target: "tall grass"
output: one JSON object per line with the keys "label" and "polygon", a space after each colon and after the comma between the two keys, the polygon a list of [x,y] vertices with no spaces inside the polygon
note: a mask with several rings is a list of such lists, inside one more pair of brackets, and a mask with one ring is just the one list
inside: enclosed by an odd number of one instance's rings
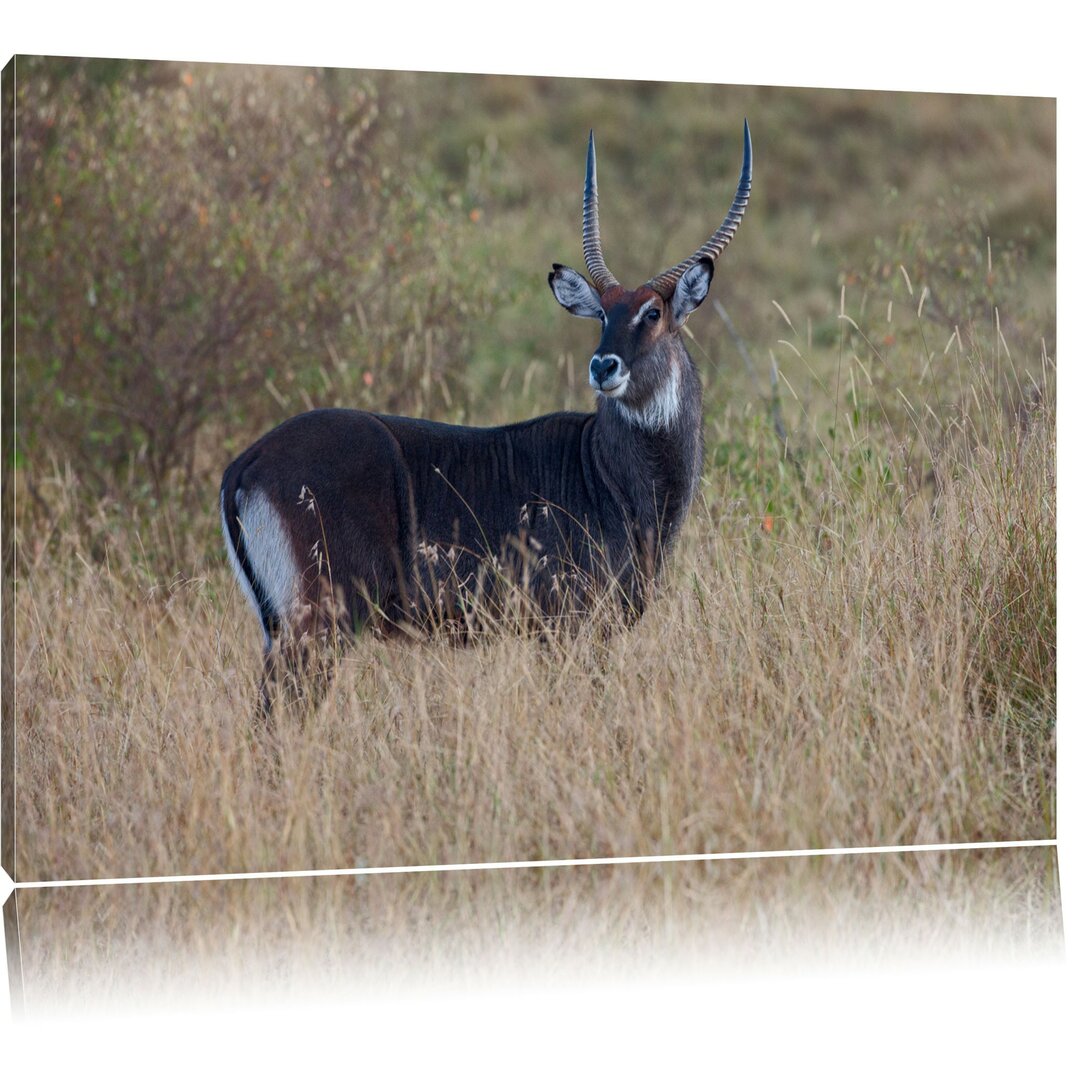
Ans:
{"label": "tall grass", "polygon": [[[366,637],[342,657],[328,700],[301,725],[286,713],[270,736],[252,729],[259,642],[256,623],[216,552],[166,581],[143,568],[138,546],[109,543],[104,506],[100,556],[87,558],[73,517],[50,539],[19,590],[19,870],[27,878],[452,862],[1046,837],[1054,830],[1054,399],[1051,382],[1017,414],[1001,405],[1008,386],[970,341],[958,368],[969,380],[950,420],[930,435],[936,412],[927,404],[898,429],[882,388],[854,362],[841,378],[853,389],[850,403],[819,402],[805,418],[802,445],[782,444],[758,411],[734,409],[714,418],[708,438],[715,459],[661,595],[634,630],[610,635],[596,625],[542,644],[512,631],[488,630],[467,650],[445,637],[418,644]],[[753,491],[753,472],[730,461],[735,444],[772,479],[767,505]],[[855,400],[881,395],[881,420],[854,419]],[[49,498],[77,502],[71,479],[56,475]],[[141,539],[161,544],[164,520]]]}

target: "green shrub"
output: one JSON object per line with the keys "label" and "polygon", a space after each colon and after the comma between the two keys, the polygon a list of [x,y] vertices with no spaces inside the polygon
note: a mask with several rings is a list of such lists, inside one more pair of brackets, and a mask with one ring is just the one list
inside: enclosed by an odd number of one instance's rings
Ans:
{"label": "green shrub", "polygon": [[[450,205],[436,175],[421,175],[384,140],[383,115],[405,108],[365,73],[216,67],[36,61],[24,66],[18,92],[18,404],[23,418],[19,451],[31,463],[47,449],[72,463],[79,480],[93,493],[182,497],[262,427],[313,404],[370,403],[379,380],[394,387],[382,404],[417,410],[440,384],[458,377],[467,354],[469,321],[478,310],[458,238],[470,225],[467,214]],[[199,436],[214,431],[215,447],[201,459]]]}

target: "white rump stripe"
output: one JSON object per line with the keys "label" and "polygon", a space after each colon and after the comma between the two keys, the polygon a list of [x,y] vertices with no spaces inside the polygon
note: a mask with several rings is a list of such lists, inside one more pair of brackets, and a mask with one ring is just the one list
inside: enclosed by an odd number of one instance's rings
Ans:
{"label": "white rump stripe", "polygon": [[[222,529],[229,562],[234,574],[243,592],[249,603],[261,620],[261,614],[257,600],[250,583],[239,562],[237,554],[234,548],[226,515],[224,490],[220,496],[220,506]],[[271,645],[264,626],[264,633],[267,648]]]}
{"label": "white rump stripe", "polygon": [[[299,593],[300,571],[295,559],[283,519],[267,496],[257,489],[250,491],[238,490],[236,494],[237,514],[242,533],[246,557],[252,570],[276,615],[283,620],[294,605]],[[260,615],[258,603],[231,543],[225,517],[225,507],[222,501],[222,519],[230,563],[250,603]]]}

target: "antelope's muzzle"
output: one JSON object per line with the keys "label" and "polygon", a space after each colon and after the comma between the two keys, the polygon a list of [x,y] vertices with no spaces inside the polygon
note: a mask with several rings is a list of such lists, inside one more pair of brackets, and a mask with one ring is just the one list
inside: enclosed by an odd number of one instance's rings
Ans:
{"label": "antelope's muzzle", "polygon": [[628,374],[620,357],[614,354],[597,354],[592,357],[590,368],[590,385],[596,390],[606,394],[617,393],[628,378]]}

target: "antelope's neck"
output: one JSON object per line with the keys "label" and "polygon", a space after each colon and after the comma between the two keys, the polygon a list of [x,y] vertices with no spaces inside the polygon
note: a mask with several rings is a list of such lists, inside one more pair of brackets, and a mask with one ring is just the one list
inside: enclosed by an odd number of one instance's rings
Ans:
{"label": "antelope's neck", "polygon": [[604,398],[599,402],[595,428],[594,451],[603,478],[642,533],[652,532],[665,545],[673,538],[688,512],[701,471],[703,444],[702,419],[702,397],[700,379],[688,356],[681,361],[676,388],[657,395],[639,410],[630,410],[620,400]]}

